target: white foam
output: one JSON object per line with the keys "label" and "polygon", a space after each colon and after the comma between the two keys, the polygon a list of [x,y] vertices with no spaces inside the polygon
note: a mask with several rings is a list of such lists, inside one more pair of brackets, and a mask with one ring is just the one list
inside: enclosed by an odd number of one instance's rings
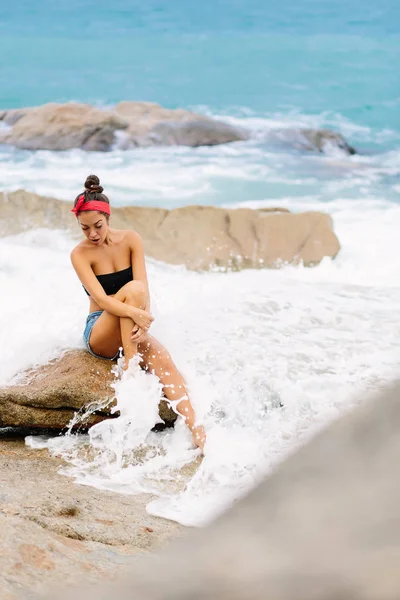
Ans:
{"label": "white foam", "polygon": [[[338,191],[343,196],[352,192],[353,196],[380,195],[388,177],[397,178],[400,170],[399,152],[392,149],[388,152],[387,143],[398,143],[399,133],[374,129],[357,124],[336,113],[304,114],[297,111],[259,115],[242,109],[221,115],[212,115],[251,130],[253,137],[250,141],[211,147],[192,148],[178,147],[157,148],[153,147],[124,151],[116,149],[106,153],[89,153],[78,150],[59,152],[42,151],[32,152],[0,148],[0,162],[3,188],[11,191],[21,187],[37,193],[72,201],[79,192],[88,173],[95,172],[99,174],[113,205],[153,205],[173,207],[194,203],[218,205],[229,202],[242,202],[248,200],[261,200],[289,195],[295,186],[301,195],[318,194],[320,199],[332,200]],[[265,133],[275,129],[297,129],[302,127],[309,128],[331,127],[342,133],[349,141],[362,149],[374,144],[377,149],[382,148],[386,151],[374,156],[347,156],[336,148],[331,148],[329,156],[294,152],[288,147],[272,151],[265,139]]]}

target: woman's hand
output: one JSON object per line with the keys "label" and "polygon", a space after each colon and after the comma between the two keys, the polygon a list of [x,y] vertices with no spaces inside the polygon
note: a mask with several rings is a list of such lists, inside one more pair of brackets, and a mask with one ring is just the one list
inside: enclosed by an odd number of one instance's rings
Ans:
{"label": "woman's hand", "polygon": [[134,342],[138,342],[142,339],[141,338],[147,333],[137,325],[135,324],[132,330],[131,335],[131,341]]}
{"label": "woman's hand", "polygon": [[146,332],[150,327],[153,321],[154,321],[154,317],[150,313],[138,308],[133,308],[132,311],[133,313],[132,318],[136,325],[141,329]]}

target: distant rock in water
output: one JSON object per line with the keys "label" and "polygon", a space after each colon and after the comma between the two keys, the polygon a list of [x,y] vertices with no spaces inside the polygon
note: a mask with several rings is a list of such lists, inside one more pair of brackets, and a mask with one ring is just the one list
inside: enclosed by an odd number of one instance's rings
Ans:
{"label": "distant rock in water", "polygon": [[[112,222],[115,227],[135,229],[143,238],[146,253],[151,257],[172,264],[181,264],[196,270],[220,269],[225,270],[239,270],[245,268],[276,268],[288,263],[293,264],[316,265],[325,257],[335,257],[341,248],[333,229],[330,215],[319,212],[290,213],[287,209],[226,209],[209,206],[189,206],[172,210],[157,208],[131,206],[112,209]],[[22,190],[11,193],[0,193],[0,235],[8,235],[40,227],[72,230],[76,235],[80,235],[69,203],[36,195]]]}
{"label": "distant rock in water", "polygon": [[[116,379],[111,370],[112,362],[94,358],[84,350],[74,350],[66,353],[60,358],[40,367],[26,372],[19,376],[18,383],[0,389],[0,427],[62,429],[66,427],[77,412],[84,413],[86,408],[91,407],[91,414],[81,422],[85,427],[89,427],[107,418],[116,417],[110,411],[110,405],[114,397],[114,391],[110,384]],[[160,404],[160,418],[170,425],[176,420],[176,415],[163,400]]]}
{"label": "distant rock in water", "polygon": [[[123,149],[141,146],[162,145],[183,145],[190,146],[213,145],[248,139],[248,132],[220,121],[180,109],[176,110],[166,109],[154,103],[140,102],[121,102],[112,110],[101,109],[90,105],[70,102],[65,104],[51,103],[38,107],[10,110],[0,112],[0,119],[7,127],[0,131],[0,143],[7,144],[23,149],[34,150],[64,150],[79,148],[89,151],[109,151],[116,144]],[[125,132],[118,137],[117,132]]]}
{"label": "distant rock in water", "polygon": [[[0,130],[0,143],[27,150],[51,150],[58,151],[78,148],[89,151],[108,151],[115,147],[124,150],[138,147],[179,145],[192,147],[217,145],[248,140],[253,136],[250,131],[237,126],[183,109],[167,109],[155,103],[145,102],[124,101],[119,103],[112,109],[103,109],[86,104],[72,102],[63,104],[51,103],[37,107],[0,111],[0,122],[6,126]],[[341,149],[348,154],[355,154],[355,149],[349,145],[340,133],[324,129],[296,129],[289,128],[265,131],[264,140],[268,142],[307,151],[328,152],[333,148]]]}
{"label": "distant rock in water", "polygon": [[0,142],[8,144],[22,149],[35,150],[66,150],[74,148],[81,148],[85,150],[107,151],[113,145],[116,131],[128,128],[126,121],[110,110],[103,110],[95,108],[89,105],[70,103],[64,105],[52,103],[35,108],[28,108],[15,111],[4,111],[1,116],[5,124],[11,126],[9,130],[2,130],[0,134]]}
{"label": "distant rock in water", "polygon": [[161,122],[152,129],[147,138],[155,145],[181,145],[193,147],[204,146],[213,146],[234,141],[242,141],[248,139],[248,135],[245,131],[218,120],[202,119],[197,121],[175,122]]}
{"label": "distant rock in water", "polygon": [[349,155],[357,154],[355,148],[350,145],[340,133],[327,129],[309,129],[301,128],[297,129],[289,128],[282,129],[270,130],[265,137],[266,141],[282,146],[288,147],[304,151],[316,151],[320,153],[329,153],[336,150],[339,150]]}

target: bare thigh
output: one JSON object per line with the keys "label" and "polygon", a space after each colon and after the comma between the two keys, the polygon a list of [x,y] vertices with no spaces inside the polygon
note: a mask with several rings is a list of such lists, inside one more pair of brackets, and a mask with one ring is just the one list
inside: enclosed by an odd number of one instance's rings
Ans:
{"label": "bare thigh", "polygon": [[[115,356],[122,345],[121,332],[121,322],[120,317],[114,315],[104,310],[93,326],[89,341],[92,351],[96,354],[105,358],[110,358]],[[113,297],[121,302],[125,302],[133,306],[141,306],[144,301],[145,295],[145,289],[144,284],[140,281],[131,281],[123,286]]]}
{"label": "bare thigh", "polygon": [[104,311],[97,320],[92,329],[89,341],[90,347],[95,354],[107,358],[111,358],[115,356],[122,344],[120,328],[120,318],[105,311]]}

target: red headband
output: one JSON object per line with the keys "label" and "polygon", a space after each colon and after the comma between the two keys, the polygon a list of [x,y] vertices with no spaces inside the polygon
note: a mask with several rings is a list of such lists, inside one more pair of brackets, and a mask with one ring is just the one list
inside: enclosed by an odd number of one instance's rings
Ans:
{"label": "red headband", "polygon": [[90,200],[85,203],[85,194],[82,194],[78,199],[75,207],[71,210],[77,217],[80,212],[85,211],[97,211],[105,213],[110,216],[110,206],[107,202],[94,200]]}

